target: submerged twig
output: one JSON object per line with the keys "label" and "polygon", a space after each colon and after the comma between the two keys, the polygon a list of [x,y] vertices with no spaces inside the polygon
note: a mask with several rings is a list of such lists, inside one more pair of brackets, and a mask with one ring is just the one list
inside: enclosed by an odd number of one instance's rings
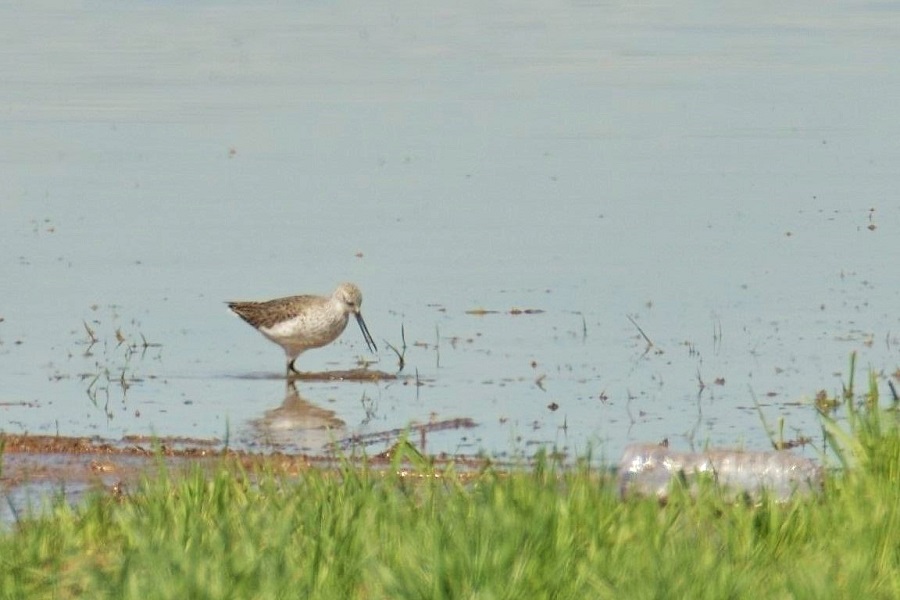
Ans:
{"label": "submerged twig", "polygon": [[646,342],[647,346],[644,353],[646,355],[655,345],[631,315],[625,315],[629,320],[635,327]]}
{"label": "submerged twig", "polygon": [[716,320],[713,326],[713,345],[714,353],[718,355],[721,349],[723,337],[722,327],[720,319],[716,318]]}
{"label": "submerged twig", "polygon": [[138,333],[141,337],[142,342],[141,347],[145,351],[149,348],[157,348],[162,347],[162,343],[149,342],[146,338],[143,333]]}
{"label": "submerged twig", "polygon": [[843,398],[846,400],[852,400],[854,397],[855,371],[856,361],[857,356],[855,351],[851,353],[850,360],[850,371],[848,383],[845,385],[842,381],[843,393]]}
{"label": "submerged twig", "polygon": [[418,369],[416,366],[415,375],[416,400],[417,401],[419,401],[420,395],[420,387],[425,384],[421,383],[419,375]]}
{"label": "submerged twig", "polygon": [[96,344],[99,341],[93,329],[88,325],[86,321],[83,322],[84,327],[89,337],[90,341],[90,345]]}
{"label": "submerged twig", "polygon": [[401,324],[401,330],[402,352],[385,339],[385,343],[389,349],[390,349],[397,355],[398,359],[398,372],[403,370],[405,363],[405,353],[407,346],[405,339],[405,331],[404,326],[405,325]]}
{"label": "submerged twig", "polygon": [[436,357],[436,368],[440,368],[440,340],[439,325],[435,324],[436,339],[435,343]]}

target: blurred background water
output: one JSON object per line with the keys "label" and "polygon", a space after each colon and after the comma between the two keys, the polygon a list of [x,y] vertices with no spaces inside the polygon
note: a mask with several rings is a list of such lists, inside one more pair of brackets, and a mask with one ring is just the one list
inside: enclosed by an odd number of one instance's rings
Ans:
{"label": "blurred background water", "polygon": [[[0,430],[108,437],[148,434],[226,439],[235,446],[319,451],[328,440],[455,418],[472,418],[476,428],[429,433],[427,450],[506,456],[549,446],[576,455],[593,448],[615,459],[627,442],[669,440],[675,445],[769,447],[754,397],[772,427],[783,417],[786,436],[821,437],[812,398],[819,389],[839,393],[851,353],[887,379],[898,369],[900,205],[898,201],[900,8],[891,3],[765,3],[459,2],[452,5],[204,1],[180,3],[48,2],[0,6],[0,382]],[[225,310],[224,301],[329,292],[343,280],[355,281],[364,292],[363,313],[380,349],[372,368],[395,373],[403,328],[407,346],[401,379],[381,382],[300,382],[296,394],[285,388],[283,352]],[[353,368],[368,352],[352,324],[337,344],[301,356],[300,368],[317,371]]]}

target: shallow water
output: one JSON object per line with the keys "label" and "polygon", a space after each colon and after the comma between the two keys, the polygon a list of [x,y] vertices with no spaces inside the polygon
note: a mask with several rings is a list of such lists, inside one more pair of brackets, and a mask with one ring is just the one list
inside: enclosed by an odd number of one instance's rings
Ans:
{"label": "shallow water", "polygon": [[[591,449],[616,459],[627,442],[669,439],[674,446],[768,446],[754,397],[772,427],[783,417],[785,437],[821,437],[811,400],[818,389],[839,392],[851,352],[859,352],[861,366],[891,375],[900,361],[897,257],[900,204],[896,200],[900,147],[894,99],[900,89],[898,8],[888,4],[747,6],[586,3],[458,3],[432,10],[414,3],[286,6],[274,3],[199,2],[188,4],[90,2],[80,7],[52,1],[0,9],[2,90],[0,94],[0,379],[0,417],[3,431],[99,436],[158,435],[212,438],[256,449],[267,446],[313,452],[343,438],[468,417],[478,427],[428,432],[427,451],[513,455],[548,446],[579,454]],[[355,368],[362,358],[374,369],[395,373],[403,328],[406,366],[395,382],[302,381],[295,402],[282,379],[283,352],[225,310],[224,301],[329,292],[343,279],[357,282],[366,296],[362,311],[380,349],[374,358],[352,324],[336,345],[301,356],[299,368],[316,372]]]}

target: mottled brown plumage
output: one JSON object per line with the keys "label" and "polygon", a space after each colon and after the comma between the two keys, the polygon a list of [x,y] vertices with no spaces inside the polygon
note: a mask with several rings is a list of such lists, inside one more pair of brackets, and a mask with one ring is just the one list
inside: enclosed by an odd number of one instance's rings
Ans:
{"label": "mottled brown plumage", "polygon": [[287,370],[297,372],[293,363],[301,353],[309,349],[321,347],[334,341],[345,330],[350,314],[354,315],[370,350],[376,352],[377,348],[366,326],[361,314],[362,295],[358,287],[351,283],[342,283],[330,297],[307,295],[298,295],[261,302],[228,302],[229,308],[266,337],[283,348],[288,359]]}

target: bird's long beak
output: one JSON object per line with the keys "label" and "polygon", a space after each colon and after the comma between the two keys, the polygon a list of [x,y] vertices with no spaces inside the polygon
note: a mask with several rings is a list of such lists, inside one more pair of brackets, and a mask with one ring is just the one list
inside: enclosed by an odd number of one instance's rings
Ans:
{"label": "bird's long beak", "polygon": [[361,314],[358,311],[355,315],[368,347],[371,352],[376,353],[377,351],[377,347],[372,337],[369,332]]}

